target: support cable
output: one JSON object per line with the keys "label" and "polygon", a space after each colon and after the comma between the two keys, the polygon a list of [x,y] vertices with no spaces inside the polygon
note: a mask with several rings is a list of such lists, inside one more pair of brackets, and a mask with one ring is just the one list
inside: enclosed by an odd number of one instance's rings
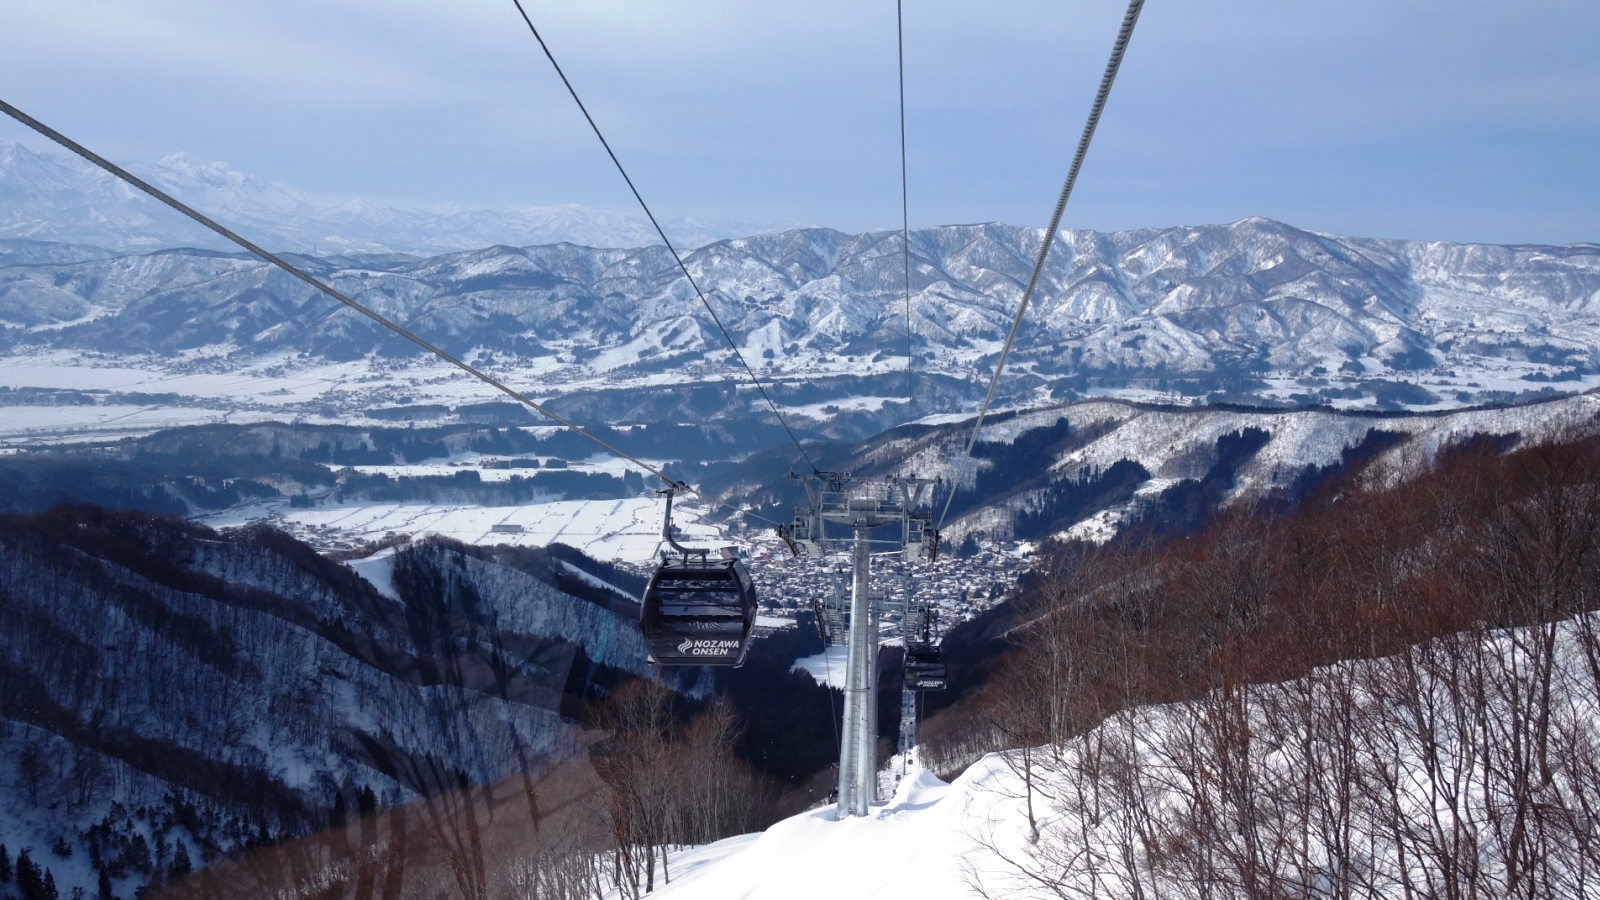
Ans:
{"label": "support cable", "polygon": [[913,341],[911,313],[907,162],[906,145],[904,57],[903,34],[903,0],[897,0],[897,38],[899,85],[900,154],[902,175],[902,232],[904,283],[904,311],[907,354],[906,375],[908,403],[907,423],[915,420],[914,408]]}
{"label": "support cable", "polygon": [[524,9],[520,0],[512,0],[518,11],[590,126],[694,291],[739,361],[783,428],[813,471],[817,469],[752,368],[745,359],[737,345],[687,268],[682,257],[667,236],[579,96],[574,87],[555,59],[552,52]]}
{"label": "support cable", "polygon": [[419,346],[461,370],[669,484],[682,489],[718,506],[775,525],[779,524],[752,511],[711,496],[668,476],[658,468],[624,451],[494,378],[300,269],[279,256],[246,239],[119,166],[100,156],[10,104],[0,99],[0,111],[90,162],[308,285]]}
{"label": "support cable", "polygon": [[1005,365],[1011,351],[1057,232],[1061,219],[1088,150],[1143,5],[1144,0],[1130,0],[1080,139],[1072,163],[1038,253],[1021,301],[968,441],[937,527],[941,529],[952,502],[962,483],[970,455],[994,396]]}
{"label": "support cable", "polygon": [[839,723],[839,715],[836,702],[833,695],[835,690],[831,680],[831,661],[828,655],[828,642],[824,640],[823,655],[827,682],[826,689],[830,710],[829,719],[832,726],[835,744],[840,744]]}

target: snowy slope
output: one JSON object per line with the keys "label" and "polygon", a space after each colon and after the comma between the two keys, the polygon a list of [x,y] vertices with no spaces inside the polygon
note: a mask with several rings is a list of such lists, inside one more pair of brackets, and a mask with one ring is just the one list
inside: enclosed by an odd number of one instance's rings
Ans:
{"label": "snowy slope", "polygon": [[[0,530],[0,753],[0,844],[36,847],[35,857],[52,866],[64,896],[74,886],[95,887],[84,845],[86,830],[108,816],[119,829],[153,835],[158,816],[177,817],[186,802],[200,807],[179,831],[199,866],[249,841],[258,828],[289,837],[324,827],[336,794],[349,804],[362,787],[391,804],[437,789],[438,769],[490,784],[535,757],[571,751],[577,730],[573,717],[591,679],[645,669],[634,607],[616,610],[564,592],[533,574],[427,543],[352,571],[281,534],[256,527],[221,535],[176,520],[64,507],[49,519],[8,517]],[[28,747],[51,762],[39,783],[37,805],[12,764]],[[125,897],[148,879],[149,869],[132,868],[118,885]],[[63,834],[69,862],[43,852]],[[126,810],[153,809],[136,828]]]}
{"label": "snowy slope", "polygon": [[[1088,466],[1106,468],[1121,459],[1135,459],[1159,478],[1199,478],[1211,463],[1203,451],[1222,435],[1249,428],[1265,430],[1271,438],[1243,471],[1236,492],[1248,495],[1289,481],[1307,465],[1322,467],[1338,462],[1342,451],[1358,444],[1372,428],[1411,436],[1412,440],[1386,454],[1384,459],[1398,466],[1405,460],[1430,460],[1442,446],[1475,435],[1518,435],[1533,442],[1593,420],[1600,412],[1600,396],[1588,394],[1540,404],[1499,409],[1465,410],[1442,415],[1374,417],[1321,410],[1286,412],[1253,412],[1230,409],[1161,410],[1091,402],[1066,408],[1065,417],[1076,423],[1114,422],[1117,426],[1106,435],[1060,458],[1051,467],[1066,475]],[[1035,428],[1052,417],[1036,413],[1029,423]],[[1004,440],[1004,431],[996,429],[994,438],[986,426],[985,440]]]}
{"label": "snowy slope", "polygon": [[[1033,754],[1038,840],[1029,840],[1027,799],[1018,752],[985,755],[949,785],[916,768],[871,816],[835,822],[831,806],[792,817],[763,832],[680,853],[674,880],[654,896],[700,900],[860,900],[1099,897],[1105,900],[1266,896],[1592,896],[1590,813],[1600,792],[1596,747],[1600,683],[1591,664],[1600,647],[1593,614],[1555,626],[1550,643],[1535,629],[1475,629],[1419,645],[1393,657],[1336,663],[1294,680],[1113,714],[1099,728]],[[1552,661],[1549,694],[1540,695],[1540,658]],[[1548,697],[1550,717],[1535,724],[1536,696]],[[1546,738],[1551,749],[1545,758],[1527,748]]]}
{"label": "snowy slope", "polygon": [[[1048,486],[1107,469],[1124,460],[1140,464],[1149,474],[1132,500],[1115,508],[1083,510],[1083,519],[1058,524],[1073,536],[1101,540],[1112,536],[1136,506],[1185,479],[1202,479],[1217,460],[1217,443],[1224,436],[1251,431],[1264,433],[1265,444],[1240,466],[1225,502],[1258,497],[1293,484],[1309,467],[1322,468],[1340,463],[1345,452],[1361,445],[1374,430],[1402,438],[1374,456],[1377,469],[1399,477],[1434,457],[1440,448],[1479,435],[1533,442],[1592,427],[1600,415],[1600,394],[1590,393],[1517,406],[1399,414],[1323,409],[1280,410],[1206,406],[1188,407],[1131,403],[1119,400],[1089,400],[1001,416],[986,422],[960,481],[969,503],[956,502],[942,529],[946,544],[954,547],[971,532],[993,539],[1012,539],[1018,513],[1039,511]],[[971,421],[957,420],[910,435],[898,429],[856,445],[837,465],[841,470],[941,478],[953,484],[971,429]],[[1061,431],[1063,443],[1006,461],[1005,471],[997,474],[982,445],[1007,445],[1049,429]],[[980,497],[973,492],[981,475],[999,475],[1011,485]],[[742,486],[746,501],[765,494],[770,484]],[[1046,534],[1020,536],[1037,541]]]}
{"label": "snowy slope", "polygon": [[667,900],[808,900],[824,896],[840,900],[948,900],[978,896],[964,883],[963,860],[977,857],[977,847],[968,832],[994,818],[1007,816],[1002,793],[997,790],[1007,770],[1003,763],[988,758],[949,786],[924,770],[915,770],[899,787],[892,800],[868,817],[835,821],[833,807],[819,808],[776,824],[756,838],[736,838],[680,855],[682,874],[652,895]]}

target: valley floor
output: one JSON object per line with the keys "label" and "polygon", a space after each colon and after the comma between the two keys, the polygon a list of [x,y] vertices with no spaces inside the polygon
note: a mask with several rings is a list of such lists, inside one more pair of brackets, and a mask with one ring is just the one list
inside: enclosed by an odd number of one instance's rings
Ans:
{"label": "valley floor", "polygon": [[[352,503],[295,509],[282,500],[271,500],[197,517],[198,521],[217,529],[264,521],[320,549],[346,549],[401,533],[420,539],[427,535],[442,535],[468,544],[534,546],[564,543],[600,560],[640,562],[652,559],[660,542],[660,503],[652,497],[611,500],[558,500],[509,506],[481,506],[469,504],[389,503]],[[718,528],[698,523],[699,511],[685,508],[676,518],[680,534],[694,541],[713,541],[719,537]],[[496,531],[497,526],[515,531]]]}

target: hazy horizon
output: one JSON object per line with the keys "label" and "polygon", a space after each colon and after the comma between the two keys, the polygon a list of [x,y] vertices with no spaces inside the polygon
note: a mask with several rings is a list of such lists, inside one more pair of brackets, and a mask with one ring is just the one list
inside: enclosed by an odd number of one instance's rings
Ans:
{"label": "hazy horizon", "polygon": [[[1185,3],[1147,6],[1064,225],[1104,231],[1236,220],[1255,214],[1334,234],[1502,243],[1567,243],[1600,240],[1600,178],[1589,161],[1600,134],[1600,7],[1558,0],[1508,7],[1479,2],[1269,4],[1253,0],[1219,9]],[[0,8],[0,67],[9,101],[112,158],[155,160],[179,151],[312,192],[398,207],[484,209],[572,204],[633,216],[635,204],[510,3],[204,3],[106,0],[68,5],[22,0]],[[680,6],[643,2],[604,6],[560,2],[528,9],[658,216],[691,220],[812,223],[854,232],[900,225],[894,4],[755,7],[722,2]],[[1016,3],[973,10],[944,2],[904,6],[911,225],[984,221],[1044,225],[1124,5],[1083,0],[1067,4]],[[0,135],[38,149],[42,142],[8,119]]]}

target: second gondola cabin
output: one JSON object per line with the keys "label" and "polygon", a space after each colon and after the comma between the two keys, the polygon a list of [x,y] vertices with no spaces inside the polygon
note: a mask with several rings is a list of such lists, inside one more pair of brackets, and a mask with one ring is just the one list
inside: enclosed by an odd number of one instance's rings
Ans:
{"label": "second gondola cabin", "polygon": [[916,691],[944,691],[947,684],[947,669],[941,648],[935,644],[924,642],[912,642],[907,644],[903,668],[904,683],[907,690]]}
{"label": "second gondola cabin", "polygon": [[667,665],[740,666],[745,660],[757,611],[754,583],[741,562],[691,557],[663,559],[647,585],[641,610],[640,625],[652,663]]}

